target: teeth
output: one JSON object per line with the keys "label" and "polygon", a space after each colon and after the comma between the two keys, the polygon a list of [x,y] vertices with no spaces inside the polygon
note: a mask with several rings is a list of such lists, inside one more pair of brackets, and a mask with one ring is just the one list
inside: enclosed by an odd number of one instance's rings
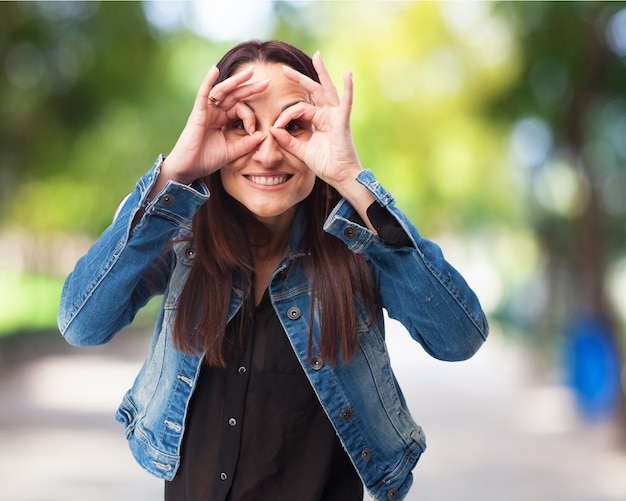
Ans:
{"label": "teeth", "polygon": [[286,182],[289,176],[276,176],[272,177],[262,176],[247,176],[253,183],[268,186],[275,186]]}

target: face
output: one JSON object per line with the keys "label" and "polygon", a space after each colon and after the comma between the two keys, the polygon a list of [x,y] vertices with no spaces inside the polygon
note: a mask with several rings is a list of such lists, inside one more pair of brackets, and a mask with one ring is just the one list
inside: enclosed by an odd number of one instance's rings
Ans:
{"label": "face", "polygon": [[[244,102],[255,116],[255,129],[265,133],[266,137],[253,151],[225,166],[220,170],[222,182],[226,192],[246,207],[258,220],[270,225],[277,225],[281,223],[290,223],[295,213],[296,205],[307,197],[312,191],[315,181],[315,174],[298,158],[282,149],[274,139],[269,130],[284,109],[299,102],[310,102],[309,94],[299,85],[284,77],[281,64],[257,64],[250,83],[265,79],[271,79],[268,89]],[[286,128],[290,133],[305,141],[312,135],[311,124],[294,122]],[[239,119],[225,125],[224,133],[227,141],[235,140],[246,133]]]}

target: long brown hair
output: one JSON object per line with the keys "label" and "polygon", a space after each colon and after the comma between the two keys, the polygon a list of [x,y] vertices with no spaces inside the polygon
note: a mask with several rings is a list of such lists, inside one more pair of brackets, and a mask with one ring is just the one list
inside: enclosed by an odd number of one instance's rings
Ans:
{"label": "long brown hair", "polygon": [[[204,353],[206,364],[224,367],[223,348],[226,337],[226,327],[233,288],[241,288],[243,302],[235,328],[241,340],[254,308],[254,267],[250,243],[244,228],[261,224],[254,220],[252,214],[224,190],[218,170],[206,179],[211,195],[210,199],[194,216],[192,224],[192,237],[196,251],[191,271],[181,294],[173,329],[174,348],[187,353]],[[334,364],[340,352],[343,363],[349,361],[358,347],[357,316],[357,301],[360,300],[374,319],[375,296],[370,269],[364,257],[351,251],[338,239],[323,231],[323,223],[340,197],[336,190],[317,177],[312,192],[301,204],[304,215],[304,229],[299,247],[303,254],[304,265],[312,281],[311,316],[317,304],[320,320],[321,338],[320,355]],[[319,78],[310,58],[297,48],[280,41],[249,41],[234,47],[217,64],[220,71],[218,82],[228,78],[241,66],[257,62],[285,64],[319,82]],[[309,332],[309,354],[312,346],[312,332]]]}

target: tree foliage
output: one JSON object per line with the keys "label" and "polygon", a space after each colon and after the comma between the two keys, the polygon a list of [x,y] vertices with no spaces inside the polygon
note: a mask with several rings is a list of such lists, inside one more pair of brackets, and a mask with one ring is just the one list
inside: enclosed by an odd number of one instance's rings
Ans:
{"label": "tree foliage", "polygon": [[[626,208],[626,152],[624,145],[626,118],[626,102],[623,91],[626,85],[626,51],[624,45],[626,26],[626,3],[593,2],[589,3],[545,2],[523,3],[499,3],[497,12],[514,31],[523,49],[520,76],[506,92],[493,96],[491,110],[493,119],[505,124],[518,124],[517,138],[524,151],[519,151],[517,163],[525,181],[525,197],[531,207],[529,219],[545,249],[548,270],[551,275],[552,305],[566,305],[556,310],[562,323],[564,316],[574,317],[582,312],[614,317],[607,300],[606,278],[612,262],[621,257],[626,240],[623,225]],[[565,271],[557,276],[556,269]]]}
{"label": "tree foliage", "polygon": [[358,9],[327,4],[328,14],[320,38],[323,50],[339,78],[343,70],[353,67],[356,91],[353,126],[363,162],[372,168],[397,197],[402,207],[419,221],[420,227],[428,232],[474,228],[482,222],[515,218],[515,206],[510,195],[511,179],[502,165],[501,148],[504,132],[484,119],[481,109],[489,96],[507,86],[513,75],[514,59],[487,57],[483,51],[488,44],[501,42],[499,28],[489,16],[488,10],[481,10],[477,28],[493,29],[493,39],[468,44],[467,31],[454,31],[451,27],[455,9],[465,10],[462,4],[449,5],[432,2],[373,2],[360,5]]}
{"label": "tree foliage", "polygon": [[128,180],[147,168],[148,158],[156,157],[155,142],[171,134],[171,122],[180,116],[176,111],[167,117],[158,110],[175,111],[167,105],[173,90],[158,77],[163,56],[157,39],[151,34],[139,3],[53,2],[2,2],[0,6],[0,58],[4,63],[0,87],[0,164],[4,191],[2,199],[3,220],[39,231],[61,230],[98,232],[111,217],[111,207],[122,194],[132,188]]}

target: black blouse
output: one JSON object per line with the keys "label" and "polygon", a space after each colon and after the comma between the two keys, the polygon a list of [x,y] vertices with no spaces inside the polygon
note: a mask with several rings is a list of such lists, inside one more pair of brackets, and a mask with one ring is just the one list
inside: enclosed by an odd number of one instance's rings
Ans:
{"label": "black blouse", "polygon": [[280,500],[363,500],[363,486],[348,456],[343,449],[308,380],[273,309],[267,293],[254,313],[254,321],[246,333],[243,348],[232,342],[225,353],[227,364],[226,369],[203,366],[190,403],[183,442],[181,465],[174,479],[165,486],[165,501]]}

